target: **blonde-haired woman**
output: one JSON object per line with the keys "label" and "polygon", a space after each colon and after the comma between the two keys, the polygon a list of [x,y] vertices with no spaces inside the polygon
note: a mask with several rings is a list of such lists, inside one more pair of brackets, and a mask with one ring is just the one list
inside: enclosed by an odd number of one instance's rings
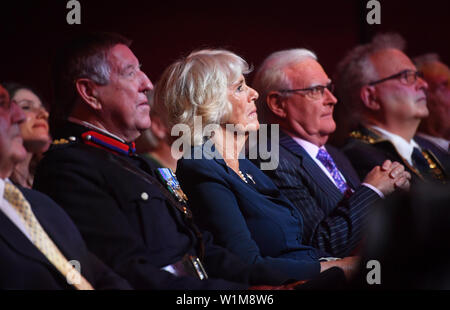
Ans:
{"label": "blonde-haired woman", "polygon": [[303,219],[299,211],[279,191],[270,179],[248,160],[240,156],[250,131],[256,131],[259,127],[256,111],[255,102],[258,96],[257,92],[246,84],[244,75],[251,71],[247,62],[234,53],[224,50],[199,50],[174,63],[166,69],[156,87],[155,92],[155,105],[164,105],[169,126],[188,127],[193,150],[183,150],[193,158],[183,158],[178,161],[177,174],[183,189],[187,194],[197,222],[203,228],[213,233],[216,242],[226,247],[248,263],[261,263],[279,270],[296,279],[311,279],[324,270],[334,266],[339,266],[348,274],[355,268],[358,259],[352,257],[333,261],[320,262],[319,259],[328,255],[313,248],[302,244]]}

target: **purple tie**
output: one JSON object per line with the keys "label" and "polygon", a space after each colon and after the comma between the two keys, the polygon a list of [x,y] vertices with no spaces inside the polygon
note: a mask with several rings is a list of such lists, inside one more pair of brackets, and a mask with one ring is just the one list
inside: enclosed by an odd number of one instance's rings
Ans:
{"label": "purple tie", "polygon": [[341,193],[345,194],[350,189],[346,182],[343,180],[332,158],[328,152],[324,149],[320,148],[318,153],[316,157],[326,168],[330,173]]}

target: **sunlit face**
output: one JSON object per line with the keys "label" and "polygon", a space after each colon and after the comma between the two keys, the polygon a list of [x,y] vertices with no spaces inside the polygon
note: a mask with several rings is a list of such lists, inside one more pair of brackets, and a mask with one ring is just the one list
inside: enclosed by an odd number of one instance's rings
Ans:
{"label": "sunlit face", "polygon": [[107,85],[101,86],[97,89],[99,93],[97,98],[102,104],[102,108],[103,118],[108,125],[108,130],[117,135],[123,137],[126,141],[131,141],[135,139],[139,136],[140,132],[150,127],[149,107],[146,92],[153,89],[153,85],[146,75],[140,69],[140,65],[137,58],[127,46],[119,44],[111,49],[108,56],[108,60],[111,66],[110,81]]}
{"label": "sunlit face", "polygon": [[230,116],[227,120],[227,124],[233,124],[240,131],[255,131],[259,129],[259,124],[256,111],[255,101],[258,97],[258,93],[246,84],[244,76],[242,74],[238,80],[230,85],[228,91],[228,99],[232,106],[232,112]]}
{"label": "sunlit face", "polygon": [[[428,115],[425,92],[428,87],[427,83],[419,77],[416,82],[411,85],[406,85],[398,79],[393,79],[374,85],[376,99],[380,105],[380,108],[384,110],[384,114],[399,121],[406,120],[416,119],[420,120]],[[416,71],[416,68],[409,58],[402,52],[396,49],[384,49],[373,54],[370,58],[380,79],[393,75],[407,69]]]}
{"label": "sunlit face", "polygon": [[48,121],[48,113],[38,97],[31,91],[27,89],[18,89],[14,95],[13,99],[17,104],[25,113],[25,121],[21,123],[20,127],[22,136],[26,149],[31,152],[43,152],[49,145],[50,139]]}
{"label": "sunlit face", "polygon": [[427,102],[430,113],[430,117],[433,121],[443,125],[447,124],[447,128],[450,128],[450,71],[447,65],[437,61],[431,63],[424,68],[423,67],[424,78],[427,82],[429,86],[427,94]]}
{"label": "sunlit face", "polygon": [[[284,110],[286,115],[283,125],[284,129],[295,135],[312,143],[320,145],[324,144],[330,134],[334,132],[336,125],[333,119],[333,114],[334,106],[338,101],[329,90],[325,89],[322,97],[315,100],[310,98],[303,92],[290,93],[285,99]],[[302,89],[322,85],[326,85],[331,81],[319,63],[313,59],[308,58],[293,65],[287,68],[285,72],[291,82],[291,89]]]}
{"label": "sunlit face", "polygon": [[20,129],[20,123],[24,121],[25,115],[15,102],[9,100],[8,92],[0,85],[0,177],[3,178],[9,177],[15,164],[24,160],[26,156],[26,151],[23,145]]}

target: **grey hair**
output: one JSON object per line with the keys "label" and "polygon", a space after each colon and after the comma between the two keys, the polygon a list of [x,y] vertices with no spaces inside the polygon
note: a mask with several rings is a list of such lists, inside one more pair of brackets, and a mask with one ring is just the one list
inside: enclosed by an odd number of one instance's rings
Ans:
{"label": "grey hair", "polygon": [[379,51],[392,48],[402,51],[405,49],[406,43],[404,39],[399,34],[393,33],[388,33],[384,34],[378,34],[373,38],[371,42],[363,45],[359,45],[354,48],[338,63],[334,79],[336,83],[336,92],[339,99],[346,107],[350,111],[357,114],[361,111],[362,103],[360,96],[360,91],[361,87],[371,82],[380,78],[370,58],[370,56]]}
{"label": "grey hair", "polygon": [[259,121],[262,123],[268,123],[271,118],[272,114],[266,103],[268,92],[283,89],[292,88],[292,82],[286,73],[286,69],[292,65],[308,59],[312,59],[317,60],[317,57],[315,53],[309,50],[301,48],[296,49],[291,49],[274,52],[265,59],[257,71],[253,80],[252,86],[255,88],[260,95],[256,103],[258,112]]}
{"label": "grey hair", "polygon": [[97,83],[101,85],[105,85],[109,83],[110,79],[111,68],[108,59],[108,54],[106,51],[102,51],[97,54],[92,55],[87,57],[84,61],[76,64],[74,70],[75,71],[79,72],[79,78],[88,78]]}
{"label": "grey hair", "polygon": [[[205,49],[194,52],[170,65],[163,73],[155,88],[155,106],[163,105],[167,119],[168,129],[177,124],[187,124],[191,131],[191,144],[196,145],[202,144],[204,139],[203,128],[210,124],[221,124],[226,122],[232,111],[232,106],[228,99],[228,87],[238,79],[240,75],[249,73],[251,69],[246,61],[239,56],[227,50],[215,49]],[[194,130],[194,117],[201,117],[202,123],[202,131]]]}
{"label": "grey hair", "polygon": [[105,85],[109,83],[111,67],[108,57],[110,50],[119,43],[130,47],[131,41],[121,35],[113,33],[87,33],[74,38],[65,44],[58,51],[54,58],[52,78],[54,92],[55,97],[51,105],[51,122],[55,122],[59,119],[66,119],[71,113],[73,109],[79,100],[79,96],[75,84],[76,80],[82,78],[88,78],[101,85]]}

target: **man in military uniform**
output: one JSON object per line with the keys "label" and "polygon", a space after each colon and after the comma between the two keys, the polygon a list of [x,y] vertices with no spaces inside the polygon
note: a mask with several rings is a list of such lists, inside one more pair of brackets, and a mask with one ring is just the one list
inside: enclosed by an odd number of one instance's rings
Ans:
{"label": "man in military uniform", "polygon": [[53,135],[56,141],[41,162],[37,170],[34,187],[48,194],[64,208],[79,228],[90,250],[126,279],[137,289],[243,289],[256,284],[280,285],[286,281],[287,277],[258,266],[247,266],[226,250],[213,244],[209,234],[198,231],[194,225],[184,196],[173,174],[166,170],[158,170],[156,174],[150,163],[136,155],[133,141],[150,125],[149,110],[146,94],[154,86],[141,70],[138,60],[129,48],[129,41],[118,35],[101,33],[86,35],[66,46],[57,59],[54,74],[56,96],[52,110]]}
{"label": "man in military uniform", "polygon": [[[403,167],[398,163],[383,162],[360,180],[354,169],[346,157],[339,150],[326,143],[328,138],[336,129],[333,113],[337,100],[333,94],[333,84],[312,51],[300,48],[274,52],[266,58],[256,72],[253,85],[260,95],[257,101],[258,118],[261,123],[276,124],[280,126],[279,153],[273,152],[272,158],[254,160],[257,165],[261,162],[270,160],[279,163],[275,170],[263,170],[274,182],[280,190],[301,212],[304,220],[303,237],[305,243],[338,257],[344,257],[355,253],[360,247],[368,218],[373,206],[380,198],[391,193],[399,186],[405,189],[409,187],[409,173],[404,173]],[[272,141],[269,145],[279,142]]]}
{"label": "man in military uniform", "polygon": [[378,35],[368,44],[355,47],[338,65],[338,72],[336,77],[338,94],[342,102],[349,106],[348,110],[354,112],[354,116],[359,120],[360,126],[350,134],[351,138],[343,149],[360,176],[365,175],[370,169],[388,159],[401,162],[412,175],[412,183],[424,180],[440,182],[446,182],[449,176],[433,152],[420,143],[415,137],[417,129],[422,119],[428,116],[426,97],[427,84],[423,79],[410,59],[402,52],[404,45],[403,39],[397,35],[389,34],[387,35]]}
{"label": "man in military uniform", "polygon": [[[26,152],[20,132],[19,126],[25,119],[25,114],[14,101],[10,101],[7,91],[0,85],[0,275],[0,289],[38,289],[42,290],[77,289],[132,289],[127,282],[115,274],[93,255],[88,250],[79,232],[74,224],[63,210],[44,194],[13,184],[9,178],[13,171],[14,166],[26,159]],[[80,267],[76,271],[73,266]]]}

